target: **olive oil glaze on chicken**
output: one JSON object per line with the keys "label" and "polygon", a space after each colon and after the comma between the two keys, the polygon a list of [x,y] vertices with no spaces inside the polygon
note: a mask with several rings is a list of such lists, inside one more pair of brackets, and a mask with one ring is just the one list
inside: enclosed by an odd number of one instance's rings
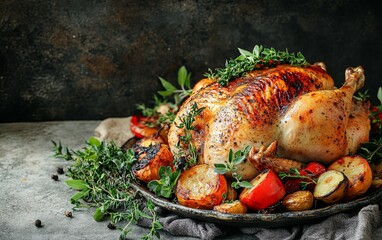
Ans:
{"label": "olive oil glaze on chicken", "polygon": [[[337,89],[331,76],[326,72],[324,64],[320,63],[305,67],[298,67],[287,65],[278,65],[277,67],[253,71],[231,81],[223,88],[216,80],[208,79],[203,79],[196,84],[191,95],[181,107],[173,124],[170,129],[168,137],[171,150],[174,154],[179,151],[179,137],[183,135],[183,129],[175,126],[179,124],[179,117],[185,117],[191,110],[195,102],[199,108],[206,107],[195,119],[194,123],[196,130],[192,132],[192,144],[196,147],[199,158],[199,163],[213,164],[227,162],[230,149],[237,151],[249,146],[255,149],[272,145],[274,149],[275,159],[291,159],[303,163],[314,161],[328,164],[345,155],[356,153],[361,143],[368,141],[370,126],[368,103],[355,102],[352,97],[354,93],[364,85],[364,71],[362,67],[348,68],[345,73],[345,82],[343,86]],[[251,179],[257,174],[258,170],[251,161],[244,161],[238,168],[237,172],[242,175],[243,179]],[[184,145],[182,151],[189,151]]]}

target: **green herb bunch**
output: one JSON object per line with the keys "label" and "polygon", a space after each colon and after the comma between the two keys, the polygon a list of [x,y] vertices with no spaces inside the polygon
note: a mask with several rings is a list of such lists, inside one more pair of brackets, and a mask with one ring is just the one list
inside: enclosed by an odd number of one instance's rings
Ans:
{"label": "green herb bunch", "polygon": [[[166,124],[170,124],[174,121],[175,117],[175,113],[182,101],[190,95],[192,91],[191,86],[191,73],[187,71],[186,66],[181,66],[178,71],[177,76],[177,82],[180,88],[179,89],[171,83],[162,77],[158,77],[164,90],[156,92],[162,97],[158,97],[158,95],[154,95],[154,101],[155,103],[153,108],[148,107],[144,104],[137,104],[137,109],[141,110],[142,114],[147,117],[155,118],[158,126],[163,123]],[[157,110],[163,105],[167,105],[170,110],[165,113],[161,113]],[[173,97],[173,102],[168,98]]]}
{"label": "green herb bunch", "polygon": [[[362,144],[359,152],[361,156],[367,159],[371,163],[378,163],[382,161],[382,87],[379,87],[377,94],[377,97],[379,101],[379,105],[375,105],[371,106],[371,113],[370,117],[372,126],[372,130],[371,130],[369,142]],[[367,93],[360,95],[363,96],[369,97]]]}
{"label": "green herb bunch", "polygon": [[237,181],[230,183],[232,184],[230,185],[236,189],[242,188],[240,187],[246,188],[250,188],[253,186],[247,181],[241,181],[242,177],[241,175],[236,172],[237,170],[237,165],[242,163],[247,157],[250,150],[250,146],[246,146],[243,150],[239,150],[234,153],[233,153],[232,149],[230,149],[228,158],[228,162],[225,164],[217,163],[219,164],[214,164],[215,169],[215,173],[216,172],[220,174],[224,174],[228,172],[232,173],[232,177]]}
{"label": "green herb bunch", "polygon": [[171,198],[173,195],[176,184],[181,172],[178,170],[172,171],[172,169],[170,166],[164,167],[166,166],[161,166],[158,173],[160,180],[153,180],[148,183],[147,187],[158,196],[161,196],[167,198]]}
{"label": "green herb bunch", "polygon": [[[183,134],[179,136],[179,140],[176,147],[177,147],[178,151],[174,156],[174,165],[179,169],[184,170],[188,168],[197,164],[198,156],[197,157],[196,147],[191,143],[192,137],[192,131],[196,130],[194,123],[196,117],[201,114],[205,107],[198,108],[197,104],[194,103],[191,110],[185,117],[179,117],[180,123],[175,125],[178,129],[184,129]],[[184,147],[188,148],[188,154],[183,149]]]}
{"label": "green herb bunch", "polygon": [[53,141],[53,148],[55,157],[74,161],[73,165],[68,169],[68,175],[71,179],[65,181],[67,185],[78,192],[73,195],[70,200],[75,205],[74,209],[87,208],[91,207],[96,208],[94,215],[94,220],[101,221],[105,216],[109,216],[114,225],[121,222],[127,223],[122,227],[118,227],[122,232],[121,237],[124,238],[129,231],[128,227],[142,217],[147,218],[152,220],[152,225],[149,233],[142,238],[145,239],[152,239],[153,235],[159,237],[158,230],[163,227],[158,221],[152,201],[146,202],[132,190],[130,184],[134,177],[132,173],[131,168],[136,159],[132,150],[124,151],[119,148],[116,144],[112,143],[102,142],[92,137],[85,143],[88,145],[81,150],[73,151],[66,147],[62,147],[61,143],[57,143]]}
{"label": "green herb bunch", "polygon": [[255,45],[252,51],[253,52],[238,48],[240,54],[236,59],[231,59],[225,63],[225,68],[218,68],[213,71],[209,68],[209,72],[205,74],[206,77],[215,79],[219,82],[221,86],[227,85],[229,81],[235,78],[240,77],[244,75],[248,72],[253,70],[260,69],[267,67],[273,67],[279,64],[289,64],[293,66],[307,66],[308,64],[301,52],[299,52],[296,54],[287,52],[289,50],[281,51],[277,51],[273,48],[264,48],[260,45]]}

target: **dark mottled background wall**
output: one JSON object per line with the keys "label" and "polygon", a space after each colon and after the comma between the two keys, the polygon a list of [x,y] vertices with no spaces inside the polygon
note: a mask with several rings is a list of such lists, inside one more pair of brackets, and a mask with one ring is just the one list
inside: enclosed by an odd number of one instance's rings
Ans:
{"label": "dark mottled background wall", "polygon": [[382,85],[380,76],[382,72],[381,11],[374,1],[319,0],[299,1],[199,1],[195,0],[177,1],[132,1],[112,0],[96,1],[62,0],[41,1],[33,0],[1,0],[0,5],[0,122],[81,119],[103,119],[109,117],[127,116],[137,112],[135,104],[151,100],[154,93],[162,88],[156,76],[161,76],[175,83],[177,69],[184,64],[193,74],[193,81],[200,79],[208,68],[223,67],[225,60],[238,56],[237,47],[251,49],[256,43],[282,50],[301,51],[310,62],[324,61],[339,87],[343,80],[345,67],[363,65],[366,71],[367,86],[374,97],[378,86]]}

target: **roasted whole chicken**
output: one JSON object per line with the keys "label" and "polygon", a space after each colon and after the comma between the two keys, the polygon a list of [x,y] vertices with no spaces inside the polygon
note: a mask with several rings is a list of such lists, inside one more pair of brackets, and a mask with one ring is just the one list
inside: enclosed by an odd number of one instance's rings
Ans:
{"label": "roasted whole chicken", "polygon": [[[191,142],[196,148],[199,164],[204,163],[211,165],[218,163],[226,163],[230,149],[236,151],[251,145],[253,151],[271,146],[272,150],[268,157],[293,160],[294,164],[301,164],[314,161],[328,164],[343,156],[355,153],[363,142],[367,142],[369,138],[370,124],[368,103],[353,101],[353,94],[365,84],[364,71],[362,67],[348,68],[345,73],[345,82],[341,88],[335,88],[333,79],[326,71],[324,64],[318,63],[305,67],[299,67],[288,65],[279,65],[273,68],[252,71],[243,76],[233,80],[223,87],[214,79],[203,79],[196,84],[191,95],[182,105],[169,131],[168,140],[172,152],[189,151],[188,146],[182,146],[180,139],[183,134],[184,129],[177,127],[180,117],[186,117],[196,102],[198,108],[205,108],[195,119]],[[248,160],[238,166],[237,173],[241,174],[244,179],[251,179],[257,174],[259,170],[252,161]]]}

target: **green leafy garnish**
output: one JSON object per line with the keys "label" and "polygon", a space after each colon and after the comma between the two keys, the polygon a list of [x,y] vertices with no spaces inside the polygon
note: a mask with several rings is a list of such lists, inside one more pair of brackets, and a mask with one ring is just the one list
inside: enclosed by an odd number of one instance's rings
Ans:
{"label": "green leafy garnish", "polygon": [[311,184],[316,184],[317,182],[317,178],[312,178],[311,175],[301,175],[298,169],[294,168],[290,168],[290,173],[282,172],[281,171],[278,175],[281,180],[286,179],[284,178],[293,179],[299,179],[306,180],[308,181],[303,181],[299,182],[300,187],[304,190]]}
{"label": "green leafy garnish", "polygon": [[[164,90],[156,92],[161,96],[161,98],[154,94],[154,107],[149,107],[144,104],[137,104],[137,109],[142,112],[143,116],[152,118],[157,120],[156,121],[148,123],[148,127],[155,127],[154,125],[158,126],[162,124],[170,124],[174,121],[175,117],[175,113],[182,101],[190,95],[192,91],[190,81],[191,77],[191,73],[188,72],[185,66],[181,66],[178,71],[177,78],[177,82],[181,89],[179,89],[171,83],[162,77],[158,77]],[[168,111],[164,113],[159,111],[162,105],[167,105]],[[173,101],[170,101],[169,97],[173,96]]]}
{"label": "green leafy garnish", "polygon": [[250,150],[250,146],[246,146],[243,150],[239,150],[234,153],[233,153],[232,149],[230,149],[228,158],[228,162],[224,164],[222,163],[214,164],[215,169],[215,173],[216,172],[220,174],[224,174],[228,172],[232,172],[232,177],[235,178],[236,182],[232,182],[231,186],[235,188],[235,189],[239,189],[241,187],[246,188],[250,188],[253,186],[247,181],[241,181],[242,177],[240,174],[236,173],[237,169],[237,165],[242,163],[247,157]]}
{"label": "green leafy garnish", "polygon": [[280,64],[289,64],[293,66],[305,66],[309,65],[300,51],[296,54],[287,52],[289,50],[281,51],[277,51],[273,48],[264,48],[260,45],[255,45],[252,52],[239,48],[240,55],[237,58],[226,61],[225,68],[218,68],[213,71],[209,68],[209,73],[205,73],[205,77],[217,79],[221,86],[227,85],[229,81],[235,78],[240,77],[244,75],[248,72],[253,70],[260,69],[267,67],[273,67]]}
{"label": "green leafy garnish", "polygon": [[[191,110],[185,117],[179,117],[180,123],[175,125],[177,128],[184,129],[183,133],[179,137],[179,141],[177,145],[178,152],[174,156],[174,160],[175,166],[179,169],[184,170],[191,166],[197,165],[198,155],[197,157],[196,147],[191,143],[192,137],[192,131],[196,130],[194,123],[196,116],[200,115],[205,108],[205,107],[198,108],[197,104],[194,103]],[[188,148],[188,154],[183,150],[183,146],[184,147]],[[180,163],[185,160],[184,166],[181,166],[184,164]]]}
{"label": "green leafy garnish", "polygon": [[169,166],[165,167],[161,166],[158,173],[160,180],[153,180],[148,183],[147,187],[152,191],[158,196],[161,196],[167,198],[171,198],[173,195],[175,186],[179,177],[181,172],[178,170],[172,171],[171,167]]}
{"label": "green leafy garnish", "polygon": [[62,146],[60,142],[58,144],[53,141],[53,149],[55,157],[75,161],[67,172],[68,176],[72,178],[65,181],[68,186],[77,191],[70,199],[73,204],[75,209],[86,208],[96,208],[93,217],[96,221],[101,221],[104,217],[108,216],[114,224],[125,222],[125,226],[118,228],[122,231],[121,236],[125,236],[129,231],[128,227],[133,223],[137,222],[139,218],[143,217],[152,220],[152,224],[150,232],[143,237],[143,239],[151,239],[155,236],[159,237],[158,232],[162,227],[157,218],[153,205],[150,201],[144,202],[132,189],[130,183],[135,179],[132,173],[131,168],[136,161],[134,153],[131,149],[124,151],[119,148],[115,143],[102,142],[97,139],[92,137],[86,142],[86,146],[81,150],[75,151]]}

